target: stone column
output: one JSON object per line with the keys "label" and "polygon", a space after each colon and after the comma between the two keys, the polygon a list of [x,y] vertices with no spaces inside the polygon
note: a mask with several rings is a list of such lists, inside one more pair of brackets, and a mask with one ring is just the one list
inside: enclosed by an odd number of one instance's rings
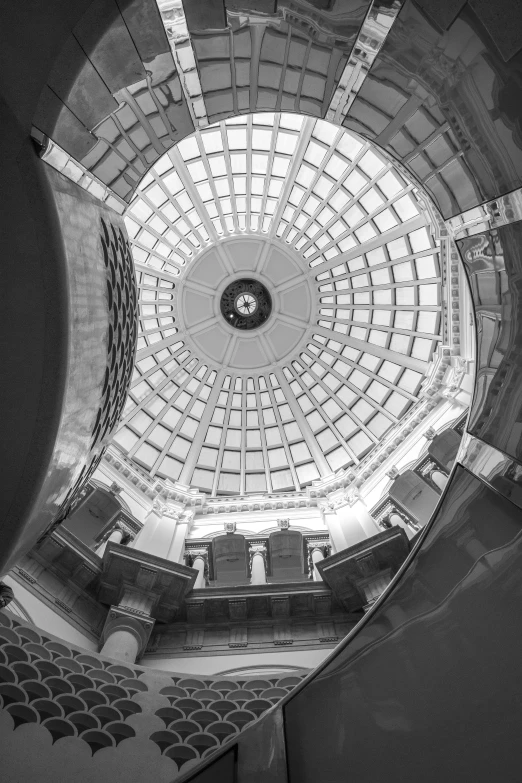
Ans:
{"label": "stone column", "polygon": [[197,552],[194,556],[192,567],[198,571],[198,575],[196,581],[194,585],[194,589],[199,589],[205,587],[205,577],[206,559],[207,555],[206,552]]}
{"label": "stone column", "polygon": [[100,544],[96,551],[99,557],[103,557],[103,555],[108,544],[112,542],[119,544],[122,542],[123,536],[123,531],[117,526],[110,534],[107,539]]}
{"label": "stone column", "polygon": [[250,546],[251,564],[251,585],[260,584],[266,584],[267,580],[266,573],[266,546],[263,544],[254,544]]}
{"label": "stone column", "polygon": [[144,652],[155,621],[144,613],[131,613],[118,607],[111,607],[102,634],[102,647],[99,654],[128,663],[134,663]]}
{"label": "stone column", "polygon": [[403,516],[396,511],[392,511],[389,517],[389,520],[392,525],[402,527],[406,534],[409,540],[412,539],[415,534],[414,530],[409,526]]}
{"label": "stone column", "polygon": [[316,563],[324,559],[324,548],[319,545],[320,544],[314,545],[309,545],[310,557],[310,565],[312,572],[314,581],[323,581],[322,577],[316,567]]}
{"label": "stone column", "polygon": [[129,547],[109,547],[104,555],[97,599],[103,604],[110,605],[100,640],[102,654],[132,663],[144,653],[152,630],[157,619],[161,622],[169,622],[175,610],[181,606],[185,596],[191,589],[196,577],[195,571],[183,565],[171,563],[166,560]]}
{"label": "stone column", "polygon": [[431,475],[432,480],[442,492],[445,488],[448,481],[448,476],[440,470],[434,470]]}
{"label": "stone column", "polygon": [[113,630],[108,636],[100,652],[104,656],[130,663],[135,663],[138,656],[140,645],[140,641],[137,635],[130,630],[124,628],[117,630]]}

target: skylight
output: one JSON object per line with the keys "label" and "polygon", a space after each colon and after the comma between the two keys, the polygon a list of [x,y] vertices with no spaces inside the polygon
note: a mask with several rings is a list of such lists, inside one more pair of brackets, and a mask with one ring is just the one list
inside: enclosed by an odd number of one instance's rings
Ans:
{"label": "skylight", "polygon": [[[162,157],[141,182],[125,216],[135,260],[140,300],[140,332],[135,372],[122,423],[114,441],[149,474],[177,480],[214,495],[290,491],[303,488],[316,479],[359,462],[417,401],[419,389],[440,336],[441,290],[439,250],[414,188],[372,144],[331,124],[298,115],[266,113],[233,118],[197,132]],[[247,267],[268,290],[274,301],[273,312],[258,332],[236,332],[224,322],[214,299],[232,279],[244,278]]]}

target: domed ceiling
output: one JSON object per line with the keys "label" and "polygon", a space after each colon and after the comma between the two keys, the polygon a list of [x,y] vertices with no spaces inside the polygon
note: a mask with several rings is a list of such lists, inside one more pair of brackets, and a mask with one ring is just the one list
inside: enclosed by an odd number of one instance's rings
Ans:
{"label": "domed ceiling", "polygon": [[135,260],[140,303],[140,331],[135,371],[128,400],[115,443],[151,475],[178,481],[214,495],[291,491],[361,461],[415,403],[429,362],[439,340],[441,299],[438,247],[414,188],[373,145],[327,122],[288,114],[257,114],[232,119],[201,130],[166,153],[141,182],[125,217]]}

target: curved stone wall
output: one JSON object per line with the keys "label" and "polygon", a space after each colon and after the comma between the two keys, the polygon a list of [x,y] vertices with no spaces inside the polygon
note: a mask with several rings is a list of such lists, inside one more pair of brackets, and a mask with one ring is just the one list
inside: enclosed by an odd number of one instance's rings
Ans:
{"label": "curved stone wall", "polygon": [[227,677],[196,678],[181,674],[163,673],[121,663],[68,645],[0,611],[0,743],[2,747],[2,769],[6,780],[79,782],[124,780],[128,783],[143,781],[153,770],[154,780],[167,783],[231,740],[290,692],[303,678],[302,674],[277,678]]}
{"label": "curved stone wall", "polygon": [[[74,502],[78,492],[95,470],[121,413],[132,373],[137,339],[137,305],[135,279],[131,254],[123,221],[116,213],[64,176],[40,161],[33,160],[38,184],[44,190],[49,222],[46,236],[40,239],[41,261],[56,269],[61,279],[59,294],[49,293],[47,321],[59,325],[62,340],[54,343],[56,369],[44,365],[41,378],[36,375],[32,382],[46,386],[56,408],[53,420],[50,400],[47,411],[42,411],[40,429],[18,480],[23,483],[2,521],[2,555],[0,559],[0,573],[7,571],[40,537],[62,521]],[[20,391],[23,405],[25,392]]]}

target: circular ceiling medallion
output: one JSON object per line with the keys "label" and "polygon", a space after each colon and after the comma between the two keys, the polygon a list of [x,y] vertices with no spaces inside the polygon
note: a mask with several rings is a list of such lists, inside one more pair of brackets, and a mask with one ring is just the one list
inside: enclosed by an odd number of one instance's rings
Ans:
{"label": "circular ceiling medallion", "polygon": [[220,302],[221,313],[228,324],[240,330],[251,330],[259,327],[266,322],[272,310],[272,302],[270,294],[264,285],[257,280],[249,278],[243,278],[232,282],[223,291]]}
{"label": "circular ceiling medallion", "polygon": [[235,371],[251,373],[261,368],[271,368],[278,362],[286,358],[304,344],[307,332],[315,319],[314,272],[294,253],[276,238],[242,236],[228,238],[207,248],[188,266],[176,287],[176,308],[179,330],[188,346],[213,366],[222,363]]}
{"label": "circular ceiling medallion", "polygon": [[252,294],[248,293],[241,293],[236,299],[235,308],[243,315],[251,315],[257,307],[257,300]]}

